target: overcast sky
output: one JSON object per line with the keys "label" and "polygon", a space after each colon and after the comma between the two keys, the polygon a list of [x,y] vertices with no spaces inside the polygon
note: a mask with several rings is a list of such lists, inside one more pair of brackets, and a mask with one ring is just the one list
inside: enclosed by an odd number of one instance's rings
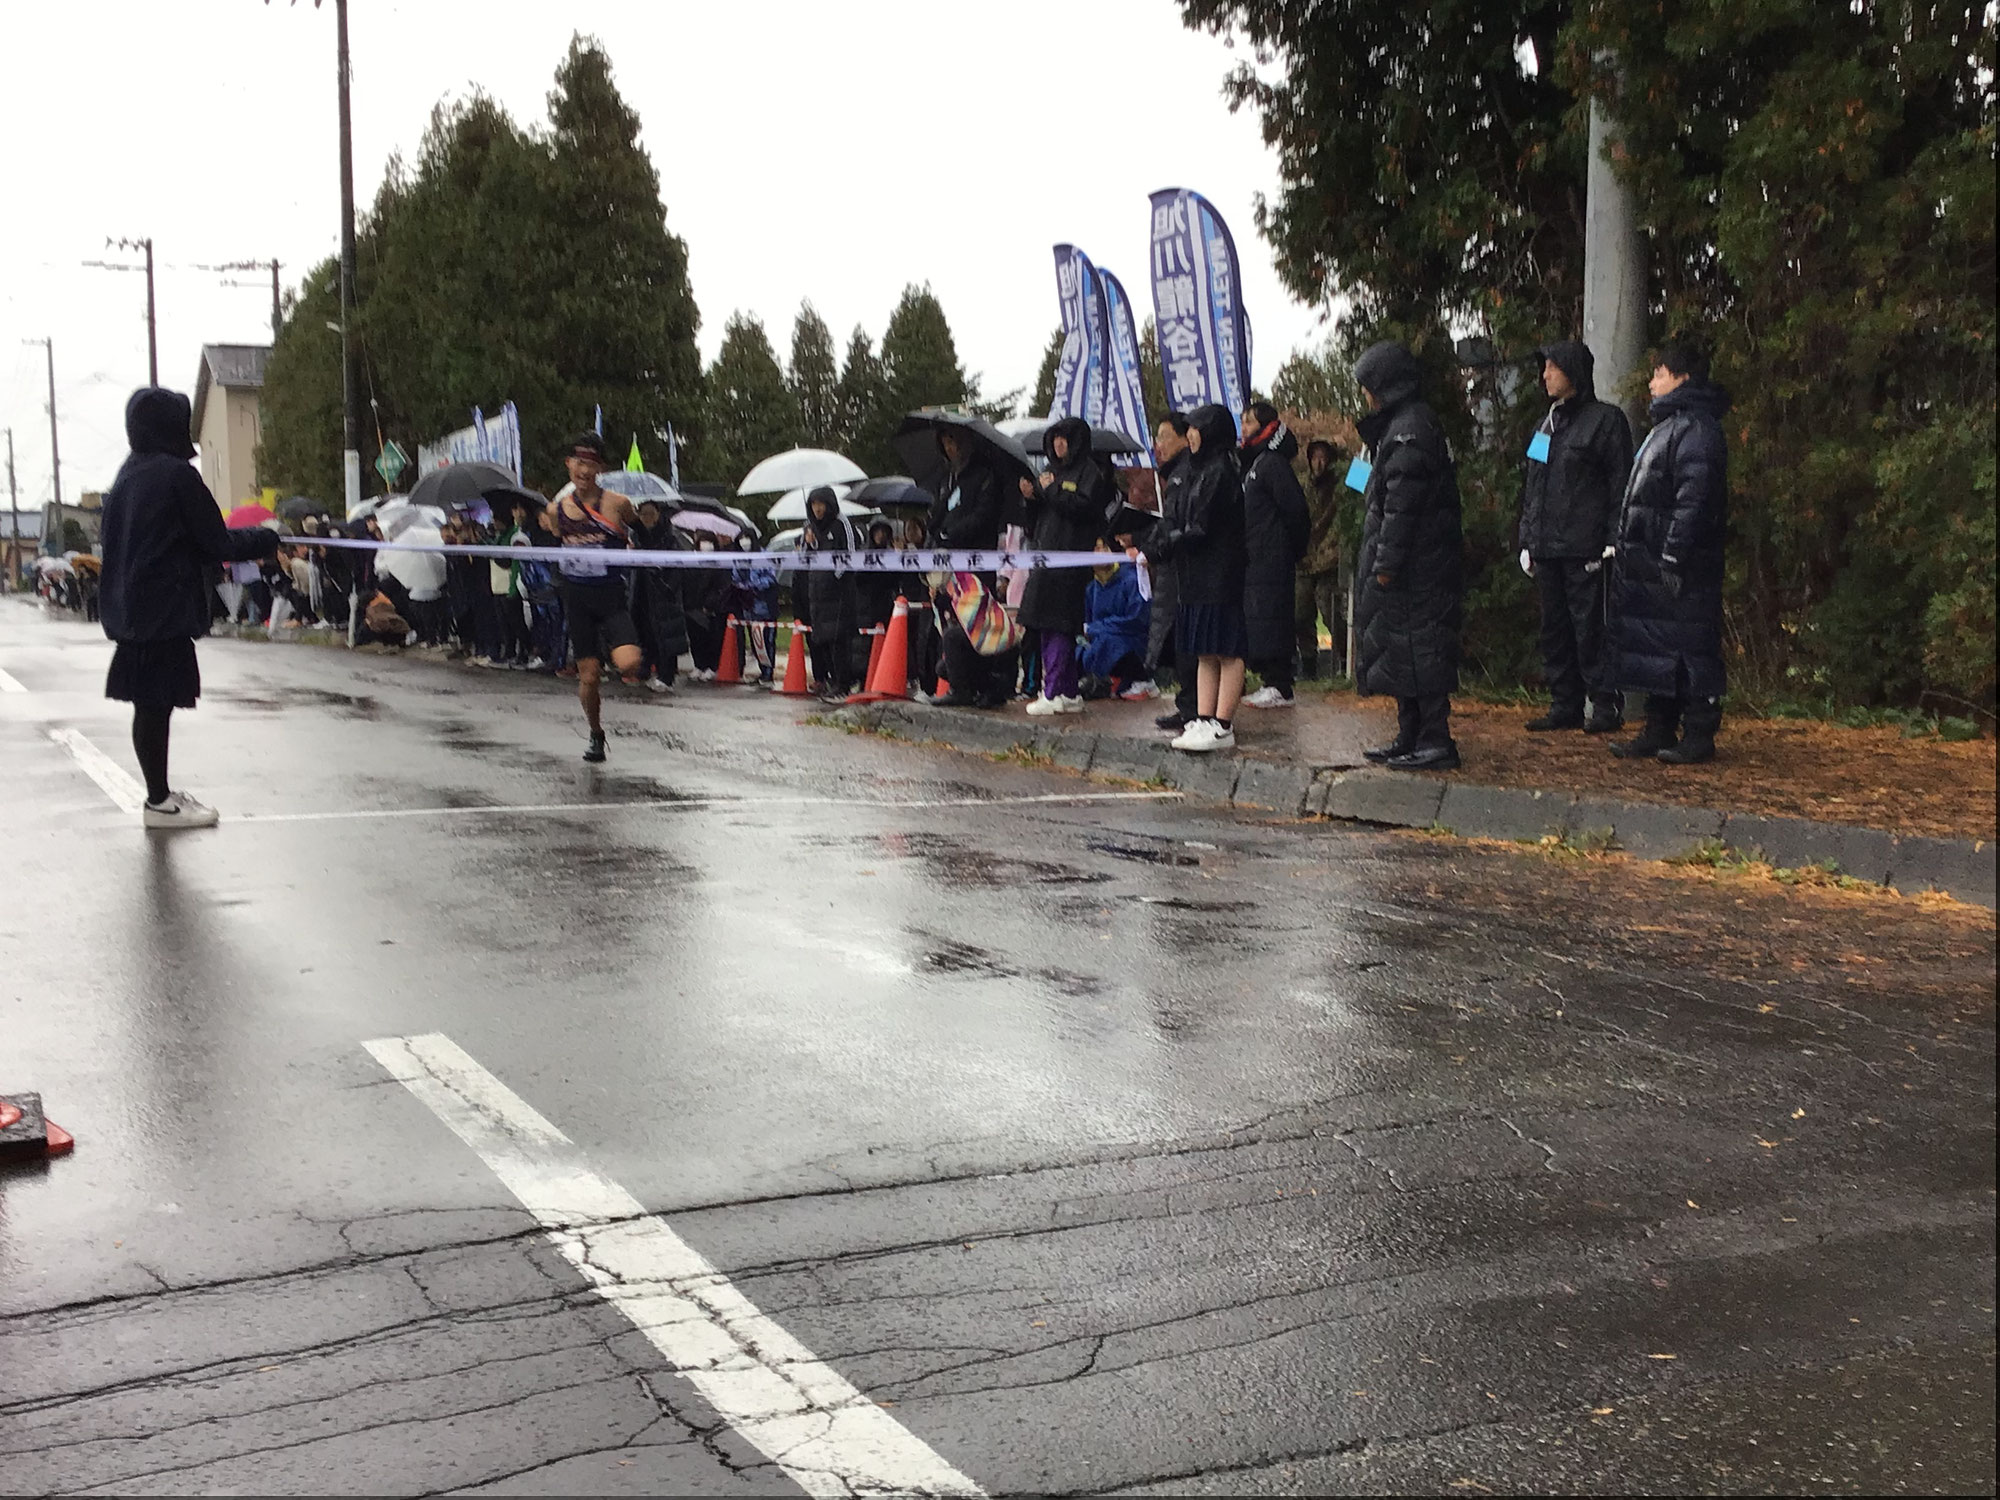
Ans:
{"label": "overcast sky", "polygon": [[[1146,311],[1147,194],[1163,186],[1189,186],[1209,195],[1235,230],[1255,337],[1256,382],[1266,385],[1292,347],[1320,336],[1319,316],[1281,290],[1251,215],[1255,193],[1275,190],[1273,163],[1251,114],[1230,115],[1220,86],[1242,52],[1182,26],[1173,0],[923,0],[732,0],[726,4],[655,0],[405,0],[351,0],[357,202],[366,209],[392,153],[412,156],[434,103],[482,87],[522,122],[543,122],[551,78],[574,30],[604,43],[659,174],[669,227],[687,241],[707,360],[733,308],[760,315],[783,358],[798,303],[810,296],[843,345],[857,321],[877,338],[904,283],[929,281],[951,319],[962,360],[991,393],[1031,384],[1048,331],[1059,321],[1050,246],[1069,240],[1119,275]],[[50,459],[42,349],[21,341],[54,337],[65,496],[107,485],[123,455],[122,403],[146,375],[143,276],[85,268],[110,237],[151,235],[157,243],[160,381],[191,393],[203,342],[269,342],[268,273],[226,276],[199,265],[278,257],[286,284],[338,246],[334,15],[303,0],[76,0],[0,6],[0,177],[9,187],[0,247],[0,423],[13,428],[23,504],[50,497]]]}

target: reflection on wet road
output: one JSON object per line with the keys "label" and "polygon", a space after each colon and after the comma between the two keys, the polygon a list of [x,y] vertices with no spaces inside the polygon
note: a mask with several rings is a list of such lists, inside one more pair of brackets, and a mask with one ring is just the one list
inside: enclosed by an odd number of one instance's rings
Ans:
{"label": "reflection on wet road", "polygon": [[[1985,913],[1233,815],[1059,775],[835,732],[754,691],[611,703],[611,762],[587,768],[574,703],[559,683],[318,649],[206,643],[204,707],[176,724],[175,778],[225,811],[215,833],[148,839],[50,735],[73,731],[129,771],[124,722],[99,694],[108,649],[87,630],[0,603],[9,837],[0,1087],[37,1087],[80,1144],[69,1161],[0,1178],[0,1364],[33,1373],[0,1392],[0,1465],[9,1489],[832,1493],[871,1482],[1013,1491],[1989,1489],[1992,1483],[1993,923]],[[468,1061],[434,1099],[363,1045],[428,1037]]]}

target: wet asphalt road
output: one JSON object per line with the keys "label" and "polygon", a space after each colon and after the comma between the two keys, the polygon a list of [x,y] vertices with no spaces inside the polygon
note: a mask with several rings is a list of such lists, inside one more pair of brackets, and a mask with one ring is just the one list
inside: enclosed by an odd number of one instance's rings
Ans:
{"label": "wet asphalt road", "polygon": [[1699,950],[1647,966],[1590,962],[1527,919],[1415,900],[1437,841],[1220,815],[1169,800],[1048,801],[1126,790],[803,724],[800,708],[737,689],[608,704],[611,762],[585,768],[574,699],[557,683],[328,650],[207,642],[203,709],[176,719],[175,779],[225,810],[217,832],[149,838],[49,735],[73,728],[130,771],[124,713],[99,696],[108,648],[94,630],[0,600],[0,749],[7,833],[0,931],[0,1089],[36,1088],[79,1141],[73,1158],[0,1178],[0,1491],[840,1493],[841,1467],[778,1466],[544,1235],[491,1165],[361,1044],[438,1033],[574,1143],[575,1159],[627,1193],[922,1452],[986,1492],[1751,1491],[1990,1491],[1993,1485],[1993,978],[1905,1002],[1719,975]]}

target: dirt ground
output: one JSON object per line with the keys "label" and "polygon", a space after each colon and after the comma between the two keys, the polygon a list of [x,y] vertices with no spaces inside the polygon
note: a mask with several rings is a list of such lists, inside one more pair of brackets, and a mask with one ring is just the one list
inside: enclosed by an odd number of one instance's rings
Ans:
{"label": "dirt ground", "polygon": [[1454,704],[1454,721],[1468,779],[1494,784],[1565,788],[1594,794],[1865,825],[1905,833],[1993,840],[1996,822],[1996,742],[1991,738],[1959,743],[1905,738],[1894,728],[1852,729],[1819,721],[1726,719],[1715,762],[1694,768],[1618,760],[1604,749],[1604,737],[1571,732],[1530,735],[1521,726],[1541,710],[1461,701]]}
{"label": "dirt ground", "polygon": [[1996,970],[1996,914],[1933,894],[1901,896],[1887,889],[1785,884],[1761,872],[1741,873],[1611,855],[1580,855],[1493,842],[1444,839],[1413,831],[1396,836],[1420,855],[1396,893],[1402,899],[1448,912],[1478,911],[1532,942],[1595,963],[1672,967],[1698,959],[1700,972],[1778,991],[1772,1003],[1802,989],[1873,1014],[1885,1009],[1919,1015],[1953,1036],[1993,1025]]}

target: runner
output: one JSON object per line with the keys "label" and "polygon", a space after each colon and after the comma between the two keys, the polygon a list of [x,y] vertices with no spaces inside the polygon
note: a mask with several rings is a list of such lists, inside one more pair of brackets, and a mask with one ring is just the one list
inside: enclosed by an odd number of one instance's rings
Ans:
{"label": "runner", "polygon": [[626,550],[639,519],[629,498],[600,488],[596,481],[607,465],[601,437],[588,431],[573,440],[565,462],[574,489],[554,506],[554,528],[561,547],[579,549],[577,558],[560,563],[567,627],[577,669],[579,696],[591,734],[582,759],[595,764],[606,760],[606,741],[600,714],[602,666],[607,650],[614,669],[627,678],[638,672],[642,657],[623,570],[616,570],[587,551]]}

